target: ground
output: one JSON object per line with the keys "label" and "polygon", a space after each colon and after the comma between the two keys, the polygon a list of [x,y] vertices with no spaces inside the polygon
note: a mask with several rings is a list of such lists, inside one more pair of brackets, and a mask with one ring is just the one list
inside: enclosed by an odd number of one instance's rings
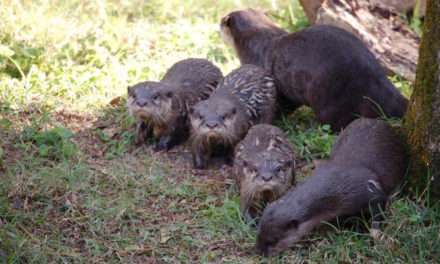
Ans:
{"label": "ground", "polygon": [[[0,261],[7,263],[256,263],[268,261],[278,263],[406,263],[410,262],[433,263],[440,258],[440,208],[432,205],[422,191],[410,198],[405,192],[398,192],[393,199],[378,238],[356,228],[330,224],[325,224],[291,250],[278,257],[268,260],[258,257],[253,250],[257,230],[240,218],[236,183],[227,166],[218,170],[202,171],[192,170],[187,149],[183,146],[166,153],[154,153],[150,146],[136,147],[133,143],[133,121],[127,114],[124,106],[127,86],[143,80],[158,80],[175,61],[189,57],[204,57],[212,61],[226,73],[240,65],[233,52],[221,42],[218,32],[218,23],[223,15],[232,10],[248,6],[264,8],[279,25],[292,31],[305,27],[307,23],[297,1],[209,1],[76,1],[4,1],[0,5],[0,196]],[[307,178],[313,166],[313,160],[326,158],[336,135],[326,126],[318,125],[309,109],[304,108],[276,123],[286,131],[300,158],[299,179]],[[391,79],[407,97],[411,91],[411,86],[396,76]],[[368,224],[366,219],[357,219],[361,226]]]}

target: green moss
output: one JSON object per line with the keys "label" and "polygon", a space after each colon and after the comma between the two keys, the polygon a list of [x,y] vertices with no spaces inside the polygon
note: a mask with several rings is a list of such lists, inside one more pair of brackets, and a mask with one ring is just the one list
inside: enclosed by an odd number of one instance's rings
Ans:
{"label": "green moss", "polygon": [[439,154],[433,153],[428,148],[428,138],[440,134],[440,121],[434,119],[435,104],[435,100],[439,100],[435,95],[440,93],[438,76],[439,66],[437,55],[440,50],[440,10],[440,2],[435,1],[428,1],[427,12],[425,22],[422,42],[421,42],[415,87],[413,94],[412,94],[408,112],[405,119],[405,123],[412,160],[410,184],[413,190],[424,188],[429,184],[426,179],[426,173],[429,169],[434,176],[439,173],[440,168],[433,167],[432,164],[436,164],[440,163]]}

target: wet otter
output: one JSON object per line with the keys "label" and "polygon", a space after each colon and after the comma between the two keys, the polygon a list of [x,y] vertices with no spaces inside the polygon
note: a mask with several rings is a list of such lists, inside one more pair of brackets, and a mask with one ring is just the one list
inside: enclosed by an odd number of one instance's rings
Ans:
{"label": "wet otter", "polygon": [[379,120],[363,118],[354,121],[340,134],[332,149],[329,160],[321,162],[306,181],[298,186],[291,189],[278,200],[270,204],[265,210],[261,219],[257,239],[257,248],[262,255],[273,255],[291,246],[323,221],[328,221],[337,217],[353,215],[365,209],[371,208],[374,214],[385,204],[389,196],[401,182],[405,174],[407,166],[407,156],[403,144],[400,139],[386,122]]}
{"label": "wet otter", "polygon": [[294,182],[295,171],[295,156],[286,136],[280,129],[274,126],[266,124],[260,124],[252,127],[244,139],[235,147],[234,164],[234,173],[240,184],[240,205],[242,213],[247,221],[259,216],[264,208],[262,205],[276,200],[288,190]]}
{"label": "wet otter", "polygon": [[136,143],[140,144],[144,143],[147,137],[152,136],[156,139],[155,150],[167,150],[186,139],[189,134],[189,126],[187,117],[188,107],[192,106],[196,103],[209,97],[222,77],[221,71],[214,65],[210,62],[204,59],[189,58],[175,63],[166,73],[160,82],[153,82],[149,81],[140,83],[128,88],[128,96],[127,105],[129,112],[137,121],[136,138]]}
{"label": "wet otter", "polygon": [[247,131],[252,125],[260,123],[271,123],[275,110],[276,89],[273,80],[269,74],[260,67],[253,65],[243,65],[226,76],[211,96],[207,100],[202,101],[195,105],[191,111],[190,116],[192,131],[192,151],[194,167],[200,169],[207,168],[209,161],[212,156],[221,156],[225,159],[227,163],[231,163],[232,159],[233,150],[235,146],[245,135]]}
{"label": "wet otter", "polygon": [[251,9],[232,12],[221,20],[221,31],[225,42],[231,44],[235,50],[241,62],[262,66],[271,72],[281,93],[289,100],[292,109],[306,104],[312,108],[320,122],[330,124],[334,131],[340,130],[360,115],[366,117],[374,118],[384,114],[390,117],[402,117],[406,110],[408,102],[386,77],[385,72],[374,56],[362,42],[352,34],[342,29],[333,26],[323,25],[312,26],[299,32],[289,34],[275,25],[261,12]]}

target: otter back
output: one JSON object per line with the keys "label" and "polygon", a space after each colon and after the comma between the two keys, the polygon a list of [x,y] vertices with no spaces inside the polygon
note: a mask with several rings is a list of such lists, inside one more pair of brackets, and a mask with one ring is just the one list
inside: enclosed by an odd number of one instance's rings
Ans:
{"label": "otter back", "polygon": [[320,122],[330,124],[335,131],[342,129],[360,115],[366,117],[374,118],[384,114],[390,117],[402,117],[407,107],[407,101],[387,78],[383,69],[375,57],[361,41],[351,33],[336,27],[325,25],[315,25],[295,33],[285,34],[262,13],[251,10],[241,10],[230,13],[222,20],[221,25],[223,32],[228,35],[241,61],[252,62],[269,70],[273,75],[280,93],[288,98],[293,108],[303,105],[308,105],[313,109]]}
{"label": "otter back", "polygon": [[190,58],[181,61],[173,65],[166,73],[162,79],[161,82],[167,83],[182,90],[181,95],[185,97],[188,105],[192,107],[196,102],[207,99],[216,88],[217,85],[221,80],[223,76],[220,69],[205,59]]}
{"label": "otter back", "polygon": [[323,221],[328,221],[336,217],[356,214],[364,209],[372,210],[373,215],[379,211],[379,207],[385,204],[389,196],[402,181],[406,171],[407,157],[403,144],[390,126],[384,121],[363,118],[353,121],[341,134],[333,147],[330,159],[319,164],[312,174],[305,182],[290,190],[278,200],[267,207],[264,212],[260,225],[257,240],[257,246],[262,254],[275,254],[291,246]]}
{"label": "otter back", "polygon": [[264,123],[270,123],[272,122],[276,106],[276,89],[273,78],[265,71],[261,68],[248,64],[249,65],[244,65],[228,74],[219,85],[218,89],[218,93],[230,93],[236,96],[240,102],[246,107],[246,113],[250,118],[251,124]]}

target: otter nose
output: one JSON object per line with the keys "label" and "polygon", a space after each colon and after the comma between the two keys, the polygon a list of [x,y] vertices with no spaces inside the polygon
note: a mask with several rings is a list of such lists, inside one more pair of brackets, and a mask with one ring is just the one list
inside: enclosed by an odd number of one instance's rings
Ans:
{"label": "otter nose", "polygon": [[137,100],[136,103],[138,106],[143,107],[147,105],[148,101],[146,100]]}
{"label": "otter nose", "polygon": [[211,129],[216,128],[218,125],[218,123],[214,121],[208,121],[207,123],[206,121],[206,126]]}
{"label": "otter nose", "polygon": [[268,173],[263,173],[261,176],[262,179],[267,182],[272,180],[273,177],[272,174]]}

